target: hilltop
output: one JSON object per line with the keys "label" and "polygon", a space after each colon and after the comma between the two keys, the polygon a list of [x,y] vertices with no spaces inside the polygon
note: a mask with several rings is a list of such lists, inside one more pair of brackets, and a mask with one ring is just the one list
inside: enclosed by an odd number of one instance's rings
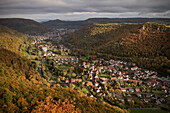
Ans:
{"label": "hilltop", "polygon": [[164,74],[168,74],[170,72],[168,64],[170,56],[169,43],[170,32],[170,28],[169,28],[164,25],[155,23],[134,24],[126,23],[128,24],[121,23],[123,24],[108,23],[106,24],[94,23],[75,32],[71,34],[67,37],[63,39],[63,43],[74,51],[71,53],[76,55],[87,56],[94,55],[97,57],[102,57],[107,59],[111,58],[131,61],[134,62],[143,67],[152,69],[157,70],[162,73]]}
{"label": "hilltop", "polygon": [[166,18],[90,18],[86,20],[76,21],[65,21],[57,19],[55,20],[50,20],[46,22],[42,22],[42,24],[52,28],[58,29],[62,28],[73,29],[79,29],[84,27],[90,24],[98,22],[107,23],[107,22],[114,23],[139,23],[152,22],[156,22],[162,24],[170,24],[170,19]]}
{"label": "hilltop", "polygon": [[51,31],[51,29],[44,25],[43,25],[40,23],[30,19],[16,18],[3,18],[5,19],[0,19],[0,25],[6,26],[10,28],[18,31],[25,34],[34,35],[39,35],[45,33],[49,31]]}

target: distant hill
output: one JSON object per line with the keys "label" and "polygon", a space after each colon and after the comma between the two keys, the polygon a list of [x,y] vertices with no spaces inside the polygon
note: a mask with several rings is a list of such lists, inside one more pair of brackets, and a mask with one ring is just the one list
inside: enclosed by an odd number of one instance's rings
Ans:
{"label": "distant hill", "polygon": [[79,21],[63,21],[58,19],[54,20],[51,20],[46,22],[42,22],[42,24],[52,28],[56,28],[57,29],[62,28],[75,29],[79,29],[88,25],[92,23],[98,22],[107,23],[109,22],[114,23],[141,23],[150,22],[154,22],[162,24],[170,24],[170,19],[166,18],[90,18],[90,19]]}
{"label": "distant hill", "polygon": [[0,19],[0,25],[6,26],[10,28],[18,31],[25,34],[33,35],[37,35],[42,34],[46,32],[51,31],[51,29],[44,25],[40,24],[40,23],[30,19],[14,18],[3,18],[5,19]]}
{"label": "distant hill", "polygon": [[71,34],[67,37],[63,39],[63,43],[71,49],[72,49],[73,53],[73,54],[78,55],[87,56],[94,55],[98,57],[102,57],[108,59],[112,58],[135,62],[140,66],[151,69],[159,71],[161,73],[166,74],[170,73],[170,68],[168,64],[170,61],[170,39],[169,41],[170,33],[170,28],[169,28],[164,25],[155,23],[133,24],[117,24],[113,23],[103,24],[96,23],[85,27]]}

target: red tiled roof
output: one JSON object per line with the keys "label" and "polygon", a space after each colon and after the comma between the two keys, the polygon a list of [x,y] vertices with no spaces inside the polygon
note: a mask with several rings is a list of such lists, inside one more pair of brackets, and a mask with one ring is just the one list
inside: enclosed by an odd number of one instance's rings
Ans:
{"label": "red tiled roof", "polygon": [[134,89],[137,91],[140,91],[140,89],[138,88]]}

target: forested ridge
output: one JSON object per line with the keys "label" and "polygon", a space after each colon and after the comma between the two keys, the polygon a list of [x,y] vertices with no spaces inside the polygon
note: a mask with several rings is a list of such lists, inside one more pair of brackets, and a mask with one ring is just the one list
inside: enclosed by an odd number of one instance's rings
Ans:
{"label": "forested ridge", "polygon": [[47,26],[40,24],[40,23],[30,19],[16,18],[3,18],[1,19],[0,20],[0,25],[2,25],[18,31],[19,32],[24,33],[22,34],[36,35],[40,35],[47,32],[52,30],[52,29],[47,27]]}
{"label": "forested ridge", "polygon": [[90,24],[98,22],[106,23],[110,22],[111,23],[141,23],[150,22],[154,22],[162,24],[170,24],[170,20],[167,18],[89,18],[89,19],[78,21],[65,21],[57,19],[55,20],[50,20],[46,22],[42,22],[42,24],[52,28],[56,28],[58,29],[62,28],[73,29],[79,29],[84,27]]}
{"label": "forested ridge", "polygon": [[81,29],[71,34],[67,37],[63,39],[63,43],[67,46],[71,48],[73,50],[72,54],[84,56],[96,55],[94,56],[98,57],[102,57],[107,59],[111,58],[118,59],[135,62],[140,66],[151,69],[156,70],[164,75],[165,74],[169,74],[170,72],[169,68],[170,46],[169,48],[170,43],[169,39],[170,35],[170,28],[169,28],[164,25],[155,23],[133,24],[128,23],[121,24],[117,24],[113,23],[103,24],[95,23]]}

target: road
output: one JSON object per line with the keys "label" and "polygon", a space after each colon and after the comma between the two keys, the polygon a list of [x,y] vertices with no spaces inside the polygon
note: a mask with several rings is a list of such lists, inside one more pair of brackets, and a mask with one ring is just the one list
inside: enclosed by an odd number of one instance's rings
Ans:
{"label": "road", "polygon": [[42,65],[41,58],[41,50],[39,53],[39,72],[41,77],[43,77],[42,74],[42,68],[41,63]]}
{"label": "road", "polygon": [[[42,72],[42,68],[41,55],[41,50],[39,53],[39,72],[42,79],[43,77]],[[47,81],[49,84],[54,85],[54,83]]]}

